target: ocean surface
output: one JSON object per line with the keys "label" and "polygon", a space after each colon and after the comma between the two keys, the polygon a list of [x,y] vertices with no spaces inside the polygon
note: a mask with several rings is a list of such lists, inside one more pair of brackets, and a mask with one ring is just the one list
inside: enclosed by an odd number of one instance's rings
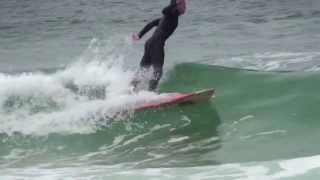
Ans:
{"label": "ocean surface", "polygon": [[159,93],[174,92],[188,92],[208,88],[215,88],[217,96],[209,101],[191,105],[137,113],[133,109],[148,100],[162,98],[158,93],[143,91],[133,94],[130,84],[142,56],[144,43],[151,33],[138,42],[132,42],[131,35],[139,31],[149,21],[160,16],[162,8],[168,4],[168,0],[0,0],[0,180],[60,180],[64,179],[101,180],[247,180],[318,180],[320,176],[320,132],[319,110],[320,96],[320,0],[189,0],[187,13],[181,17],[178,29],[167,42],[164,73],[159,89]]}

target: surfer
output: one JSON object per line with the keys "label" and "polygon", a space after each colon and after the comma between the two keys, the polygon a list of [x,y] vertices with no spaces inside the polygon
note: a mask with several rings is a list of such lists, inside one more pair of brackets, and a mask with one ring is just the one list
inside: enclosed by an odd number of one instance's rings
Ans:
{"label": "surfer", "polygon": [[[132,36],[133,40],[139,40],[150,30],[155,26],[157,26],[156,30],[150,38],[146,41],[144,49],[144,54],[140,63],[140,70],[148,69],[152,66],[153,70],[153,74],[151,79],[149,82],[149,90],[155,90],[157,87],[163,71],[164,57],[165,55],[164,50],[165,42],[171,35],[174,32],[178,25],[178,20],[180,15],[184,14],[186,10],[186,4],[185,0],[171,0],[170,4],[162,10],[162,17],[154,20],[147,24],[139,33]],[[135,86],[140,82],[135,80],[131,83]]]}

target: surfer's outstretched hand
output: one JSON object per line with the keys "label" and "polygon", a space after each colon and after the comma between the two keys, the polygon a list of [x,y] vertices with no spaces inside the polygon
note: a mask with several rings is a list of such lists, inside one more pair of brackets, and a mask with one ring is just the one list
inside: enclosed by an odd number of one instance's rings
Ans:
{"label": "surfer's outstretched hand", "polygon": [[139,36],[137,36],[139,35],[135,33],[132,35],[132,39],[135,41],[136,41],[140,40]]}

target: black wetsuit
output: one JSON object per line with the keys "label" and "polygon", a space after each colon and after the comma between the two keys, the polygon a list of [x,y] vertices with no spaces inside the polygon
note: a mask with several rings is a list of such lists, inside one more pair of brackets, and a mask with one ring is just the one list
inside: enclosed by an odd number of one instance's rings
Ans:
{"label": "black wetsuit", "polygon": [[140,67],[144,68],[148,68],[152,66],[154,71],[153,76],[149,83],[149,90],[153,90],[157,88],[158,83],[162,75],[162,71],[164,62],[164,55],[165,57],[164,48],[165,42],[170,36],[174,32],[178,25],[179,12],[176,4],[176,0],[172,0],[169,6],[165,7],[162,11],[163,17],[156,19],[149,23],[139,32],[138,36],[140,38],[151,29],[155,26],[157,27],[153,35],[146,41],[144,54],[140,63]]}

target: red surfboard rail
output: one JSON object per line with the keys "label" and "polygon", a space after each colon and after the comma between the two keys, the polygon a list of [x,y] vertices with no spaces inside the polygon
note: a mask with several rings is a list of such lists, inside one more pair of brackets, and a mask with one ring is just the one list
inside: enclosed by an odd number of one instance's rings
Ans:
{"label": "red surfboard rail", "polygon": [[214,97],[214,93],[215,93],[214,89],[205,89],[207,90],[203,90],[190,93],[166,93],[167,97],[156,101],[149,102],[136,108],[135,107],[135,111],[139,111],[137,112],[148,110],[157,109],[174,106],[186,103],[195,103],[201,101],[208,100],[212,97]]}

